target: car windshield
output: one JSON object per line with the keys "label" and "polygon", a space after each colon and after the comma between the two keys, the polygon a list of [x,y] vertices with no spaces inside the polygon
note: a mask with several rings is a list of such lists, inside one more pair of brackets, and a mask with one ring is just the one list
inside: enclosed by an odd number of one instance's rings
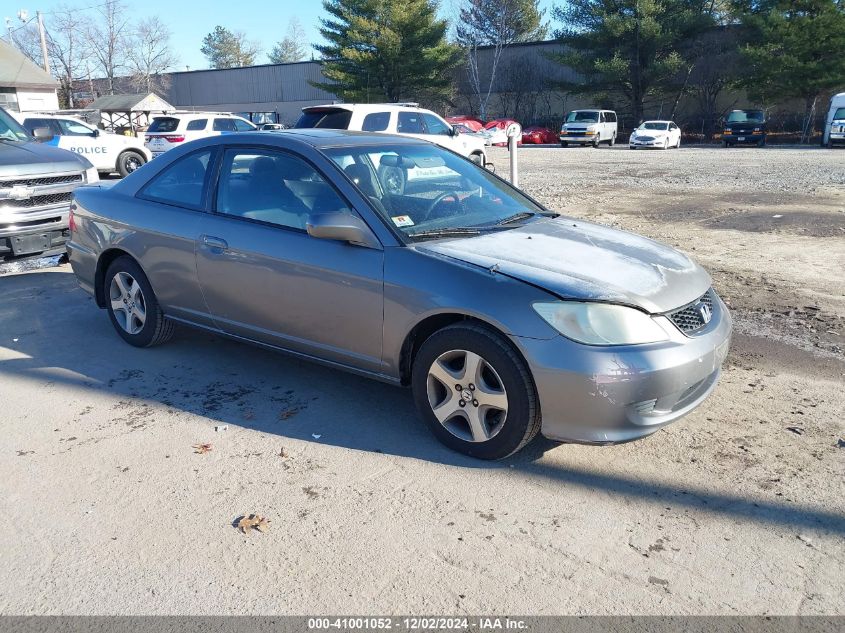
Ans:
{"label": "car windshield", "polygon": [[22,126],[3,110],[0,110],[0,139],[15,142],[27,142],[33,140]]}
{"label": "car windshield", "polygon": [[375,146],[331,148],[324,151],[370,201],[375,210],[382,215],[386,222],[412,240],[428,239],[458,234],[475,234],[484,231],[508,229],[536,215],[549,213],[521,193],[476,164],[435,145],[381,145]]}
{"label": "car windshield", "polygon": [[834,114],[833,119],[838,120],[845,119],[845,107],[839,107]]}
{"label": "car windshield", "polygon": [[597,123],[599,119],[599,112],[595,111],[573,111],[568,114],[566,118],[566,123],[581,122]]}
{"label": "car windshield", "polygon": [[652,121],[647,121],[640,125],[638,129],[641,130],[668,130],[668,122]]}
{"label": "car windshield", "polygon": [[741,110],[737,111],[734,111],[730,113],[727,119],[727,123],[763,123],[765,120],[765,115],[763,111],[753,110]]}

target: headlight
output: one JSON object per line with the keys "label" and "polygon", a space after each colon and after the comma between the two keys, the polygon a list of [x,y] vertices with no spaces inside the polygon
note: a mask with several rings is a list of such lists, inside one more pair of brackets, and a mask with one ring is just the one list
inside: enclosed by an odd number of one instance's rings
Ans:
{"label": "headlight", "polygon": [[562,302],[534,303],[533,308],[543,319],[564,336],[581,343],[592,345],[627,345],[651,343],[668,340],[668,335],[650,316],[636,309],[613,304],[560,301]]}
{"label": "headlight", "polygon": [[99,179],[99,174],[96,168],[92,166],[85,170],[86,183],[90,184],[99,182],[100,178]]}

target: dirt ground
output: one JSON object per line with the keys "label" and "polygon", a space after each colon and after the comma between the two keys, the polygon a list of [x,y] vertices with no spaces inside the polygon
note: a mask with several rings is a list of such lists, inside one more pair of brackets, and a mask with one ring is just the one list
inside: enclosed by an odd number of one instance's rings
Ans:
{"label": "dirt ground", "polygon": [[[732,309],[737,331],[720,385],[708,401],[687,418],[643,441],[606,448],[536,442],[508,461],[484,464],[442,448],[417,419],[408,392],[211,336],[182,330],[168,346],[143,351],[125,345],[64,265],[24,270],[12,265],[0,268],[0,510],[0,614],[461,614],[845,614],[845,353],[845,152],[786,148],[744,149],[688,148],[666,152],[548,148],[521,151],[522,187],[564,213],[645,234],[683,249],[708,269]],[[251,511],[271,519],[268,532],[242,535],[231,523]],[[507,172],[507,154],[494,150],[498,174]],[[211,443],[205,454],[191,447]]]}

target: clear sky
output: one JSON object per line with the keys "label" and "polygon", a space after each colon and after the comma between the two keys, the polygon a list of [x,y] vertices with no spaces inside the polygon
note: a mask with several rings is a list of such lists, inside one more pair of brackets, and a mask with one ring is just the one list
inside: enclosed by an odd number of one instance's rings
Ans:
{"label": "clear sky", "polygon": [[[231,30],[241,30],[247,33],[249,38],[260,43],[263,50],[256,63],[268,63],[267,55],[275,43],[284,36],[289,20],[296,15],[311,43],[320,41],[319,20],[324,14],[321,0],[269,0],[240,3],[229,0],[143,0],[139,2],[126,2],[127,10],[138,20],[154,13],[165,19],[172,32],[173,47],[179,59],[177,70],[208,68],[208,62],[200,52],[203,37],[219,24]],[[0,18],[11,17],[16,25],[20,24],[15,16],[20,9],[26,8],[32,16],[38,8],[45,14],[63,5],[92,14],[103,0],[0,0]],[[461,0],[441,0],[441,13],[445,18],[452,15]],[[547,19],[556,0],[541,0],[540,5],[547,9]]]}

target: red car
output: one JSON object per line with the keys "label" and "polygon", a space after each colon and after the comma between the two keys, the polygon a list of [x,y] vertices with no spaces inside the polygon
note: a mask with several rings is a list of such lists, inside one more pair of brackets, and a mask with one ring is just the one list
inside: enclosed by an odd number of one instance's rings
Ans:
{"label": "red car", "polygon": [[455,115],[457,116],[447,117],[446,121],[453,124],[459,124],[468,128],[473,132],[477,132],[484,129],[484,122],[479,119],[478,118],[466,115]]}
{"label": "red car", "polygon": [[538,126],[532,126],[523,130],[522,139],[522,144],[558,144],[558,136],[550,129]]}

